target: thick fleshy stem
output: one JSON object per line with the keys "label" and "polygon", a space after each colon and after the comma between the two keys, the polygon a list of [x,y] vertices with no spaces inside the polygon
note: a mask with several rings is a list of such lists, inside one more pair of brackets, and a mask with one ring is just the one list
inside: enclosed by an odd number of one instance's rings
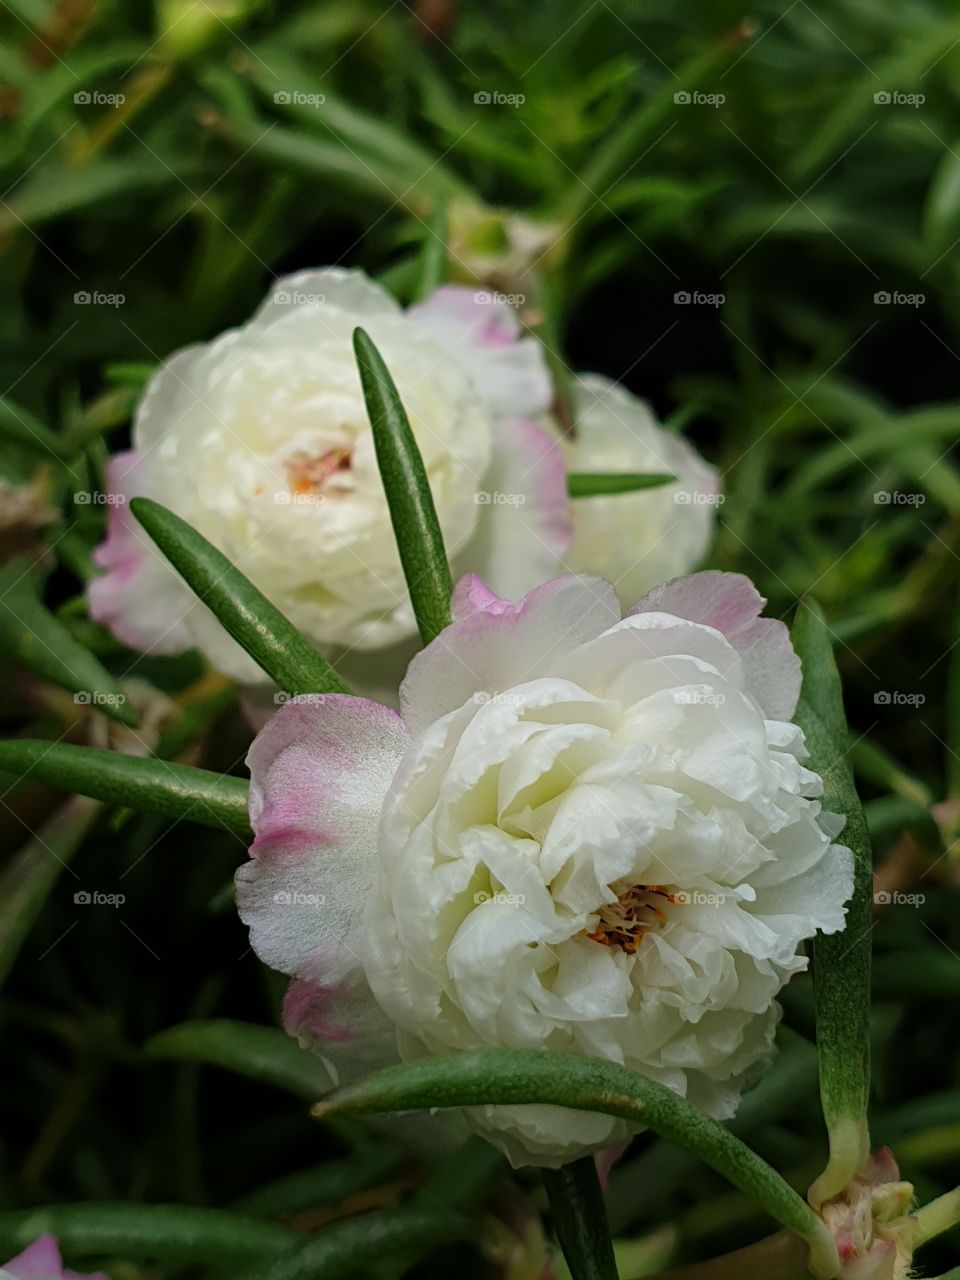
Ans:
{"label": "thick fleshy stem", "polygon": [[913,1243],[915,1249],[944,1232],[960,1224],[960,1186],[951,1191],[926,1204],[915,1213],[916,1225]]}
{"label": "thick fleshy stem", "polygon": [[588,1156],[569,1163],[556,1170],[543,1170],[543,1180],[550,1202],[554,1227],[565,1259],[573,1280],[618,1280],[618,1274],[599,1177],[594,1159]]}

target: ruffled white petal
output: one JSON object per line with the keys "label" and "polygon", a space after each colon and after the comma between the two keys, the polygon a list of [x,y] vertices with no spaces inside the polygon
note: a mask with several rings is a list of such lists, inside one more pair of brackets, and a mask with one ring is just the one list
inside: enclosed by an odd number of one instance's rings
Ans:
{"label": "ruffled white petal", "polygon": [[516,309],[494,294],[454,285],[440,287],[426,300],[410,309],[409,316],[429,334],[445,353],[464,367],[496,415],[513,417],[533,417],[547,411],[552,399],[551,381],[542,348],[535,339],[519,337],[520,324]]}
{"label": "ruffled white petal", "polygon": [[575,378],[572,390],[573,434],[563,442],[570,471],[662,473],[677,476],[674,484],[634,493],[575,500],[574,507],[575,538],[566,560],[571,569],[598,574],[613,581],[623,602],[628,605],[656,583],[694,569],[705,555],[712,539],[719,497],[717,474],[679,434],[662,428],[648,405],[620,386],[595,374]]}

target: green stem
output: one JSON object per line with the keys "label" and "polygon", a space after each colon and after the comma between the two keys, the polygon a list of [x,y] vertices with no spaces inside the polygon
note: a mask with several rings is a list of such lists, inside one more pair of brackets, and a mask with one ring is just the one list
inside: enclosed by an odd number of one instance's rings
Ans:
{"label": "green stem", "polygon": [[914,1244],[915,1249],[941,1234],[960,1224],[960,1186],[930,1202],[918,1210],[915,1215],[916,1221]]}
{"label": "green stem", "polygon": [[619,1280],[603,1196],[594,1159],[588,1156],[567,1164],[557,1170],[543,1169],[543,1180],[550,1202],[554,1227],[573,1280]]}

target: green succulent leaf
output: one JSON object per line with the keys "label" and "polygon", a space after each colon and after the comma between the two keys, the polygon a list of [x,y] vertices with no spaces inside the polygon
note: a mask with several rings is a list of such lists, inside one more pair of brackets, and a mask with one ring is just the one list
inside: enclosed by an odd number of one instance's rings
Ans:
{"label": "green succulent leaf", "polygon": [[0,741],[0,768],[113,805],[124,806],[230,831],[247,841],[251,835],[247,808],[248,784],[245,780],[186,765],[145,757],[135,757],[108,750],[40,740],[20,739]]}
{"label": "green succulent leaf", "polygon": [[176,1204],[90,1203],[48,1206],[0,1213],[0,1255],[7,1258],[25,1248],[41,1234],[50,1233],[57,1237],[65,1255],[70,1259],[109,1254],[160,1261],[171,1265],[210,1264],[246,1265],[256,1256],[265,1262],[295,1249],[303,1237],[288,1228],[229,1211]]}
{"label": "green succulent leaf", "polygon": [[873,879],[871,844],[848,753],[848,740],[841,689],[828,629],[821,613],[813,604],[800,607],[792,630],[793,642],[803,667],[802,691],[795,718],[805,734],[810,767],[823,778],[823,810],[842,815],[846,821],[840,838],[854,854],[854,894],[847,906],[846,928],[838,934],[817,936],[813,943],[813,970],[821,1099],[830,1145],[829,1165],[811,1189],[811,1199],[818,1204],[842,1191],[868,1155],[867,1109],[870,1083],[869,1015],[871,976],[871,919]]}
{"label": "green succulent leaf", "polygon": [[676,476],[668,473],[628,473],[572,472],[567,474],[567,489],[571,498],[580,498],[629,493],[661,487],[676,482]]}
{"label": "green succulent leaf", "polygon": [[315,1108],[315,1115],[371,1114],[415,1109],[499,1105],[546,1104],[606,1114],[648,1128],[698,1156],[772,1216],[809,1244],[811,1269],[816,1277],[835,1277],[839,1267],[834,1241],[818,1216],[776,1171],[729,1131],[670,1090],[620,1065],[586,1056],[528,1050],[501,1050],[468,1052],[424,1059],[386,1069],[354,1085],[339,1089]]}
{"label": "green succulent leaf", "polygon": [[250,581],[202,535],[164,506],[143,497],[131,500],[131,510],[158,547],[203,602],[272,680],[288,694],[351,692],[330,664]]}
{"label": "green succulent leaf", "polygon": [[438,519],[421,455],[395,384],[376,346],[362,328],[354,331],[354,346],[370,423],[397,544],[416,620],[425,645],[430,642],[450,623],[451,576]]}

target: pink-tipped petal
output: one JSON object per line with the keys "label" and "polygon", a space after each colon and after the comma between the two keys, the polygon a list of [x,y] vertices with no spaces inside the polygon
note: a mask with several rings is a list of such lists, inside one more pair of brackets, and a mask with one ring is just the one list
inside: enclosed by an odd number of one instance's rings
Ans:
{"label": "pink-tipped petal", "polygon": [[64,1269],[58,1242],[52,1234],[45,1234],[40,1236],[25,1250],[3,1266],[0,1272],[14,1280],[109,1280],[105,1273],[88,1273],[83,1275]]}
{"label": "pink-tipped petal", "polygon": [[289,985],[283,1004],[283,1028],[304,1047],[318,1054],[327,1066],[334,1087],[398,1061],[396,1029],[377,1004],[362,970],[357,970],[336,986],[325,986],[296,979]]}
{"label": "pink-tipped petal", "polygon": [[572,542],[573,530],[564,459],[557,443],[542,427],[522,419],[507,419],[495,423],[493,455],[478,496],[482,514],[474,537],[462,556],[467,563],[482,567],[483,576],[501,596],[515,601],[541,583],[557,576],[564,566],[564,557]]}
{"label": "pink-tipped petal", "polygon": [[341,695],[304,695],[284,705],[255,739],[246,758],[251,772],[250,811],[255,837],[250,859],[236,874],[238,907],[259,957],[275,969],[322,986],[336,985],[358,970],[361,955],[357,935],[364,902],[375,878],[377,826],[383,800],[406,744],[405,728],[396,713],[367,700]]}
{"label": "pink-tipped petal", "polygon": [[416,736],[443,715],[464,705],[474,694],[496,692],[553,672],[563,655],[601,634],[621,619],[616,593],[608,582],[587,576],[569,575],[545,583],[526,594],[519,604],[482,608],[458,619],[412,660],[400,692],[404,720],[411,735]]}
{"label": "pink-tipped petal", "polygon": [[519,316],[511,305],[490,292],[447,284],[407,312],[449,355],[468,371],[479,391],[498,415],[535,416],[546,411],[552,401],[552,386],[542,347],[536,339],[520,337]]}
{"label": "pink-tipped petal", "polygon": [[160,655],[180,653],[194,644],[185,619],[195,600],[189,589],[157,552],[151,541],[129,509],[130,498],[143,493],[141,479],[144,469],[141,457],[133,450],[113,456],[106,467],[109,498],[106,540],[94,551],[94,562],[107,572],[89,582],[88,597],[91,616],[131,648]]}
{"label": "pink-tipped petal", "polygon": [[707,571],[661,584],[639,600],[627,616],[650,612],[662,612],[707,625],[721,632],[740,654],[744,667],[748,690],[769,719],[788,721],[792,718],[799,697],[802,674],[800,661],[793,649],[787,627],[780,621],[759,616],[766,602],[746,576],[730,573]]}
{"label": "pink-tipped petal", "polygon": [[501,614],[507,612],[513,607],[510,601],[501,598],[488,588],[476,574],[468,573],[456,584],[451,600],[451,615],[454,622],[480,611]]}

